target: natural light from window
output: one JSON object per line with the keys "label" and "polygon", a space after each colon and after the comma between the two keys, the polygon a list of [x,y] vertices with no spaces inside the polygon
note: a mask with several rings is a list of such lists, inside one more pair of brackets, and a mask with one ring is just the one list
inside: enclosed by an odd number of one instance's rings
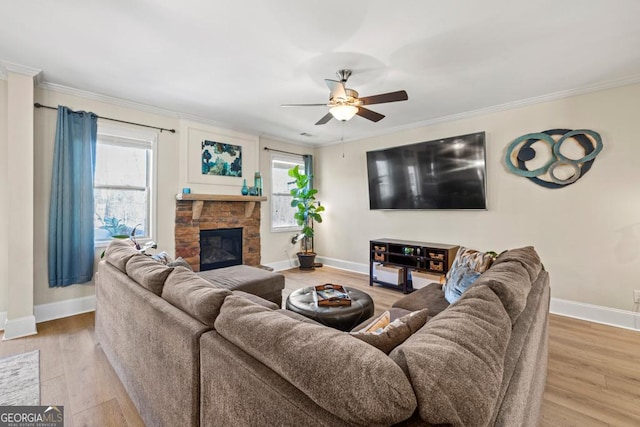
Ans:
{"label": "natural light from window", "polygon": [[271,230],[275,232],[282,231],[294,231],[300,229],[294,218],[295,208],[290,206],[292,198],[290,191],[292,188],[294,179],[288,175],[288,170],[298,165],[300,172],[304,173],[304,160],[302,156],[279,154],[273,153],[271,160]]}
{"label": "natural light from window", "polygon": [[153,135],[143,140],[139,136],[133,137],[125,131],[116,134],[117,132],[102,133],[99,126],[96,153],[96,166],[94,186],[94,198],[95,214],[94,219],[96,243],[109,241],[115,236],[130,236],[134,228],[137,239],[152,238],[153,184],[154,140]]}

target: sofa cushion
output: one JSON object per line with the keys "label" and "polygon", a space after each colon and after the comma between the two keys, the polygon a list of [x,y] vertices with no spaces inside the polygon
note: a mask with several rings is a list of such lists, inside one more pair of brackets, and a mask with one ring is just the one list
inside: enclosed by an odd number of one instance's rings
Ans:
{"label": "sofa cushion", "polygon": [[390,356],[406,373],[410,379],[417,396],[419,416],[427,423],[478,426],[487,424],[491,418],[501,389],[505,353],[511,332],[511,321],[498,297],[487,287],[472,286],[456,303],[429,321],[426,325],[391,352]]}
{"label": "sofa cushion", "polygon": [[492,290],[498,297],[501,301],[513,324],[514,324],[526,306],[527,300],[532,284],[529,278],[529,274],[523,265],[517,262],[504,262],[493,266],[479,277],[475,286],[486,286]]}
{"label": "sofa cushion", "polygon": [[464,247],[460,247],[453,261],[450,269],[445,276],[445,282],[443,286],[445,297],[450,304],[457,301],[462,292],[467,289],[477,277],[473,272],[482,273],[490,267],[493,261],[493,255]]}
{"label": "sofa cushion", "polygon": [[360,425],[387,425],[399,422],[410,417],[416,407],[415,395],[405,374],[391,359],[378,350],[359,340],[354,339],[347,333],[323,326],[296,320],[252,303],[240,297],[230,296],[225,301],[215,324],[216,332],[280,375],[323,408],[349,423]]}
{"label": "sofa cushion", "polygon": [[281,309],[278,305],[272,302],[258,296],[246,292],[240,291],[232,291],[232,294],[244,297],[245,298],[254,303],[270,309],[274,310]]}
{"label": "sofa cushion", "polygon": [[[176,267],[169,275],[166,280],[161,297],[208,326],[213,327],[216,318],[220,312],[220,308],[224,300],[227,296],[232,295],[231,291],[214,287],[211,283],[201,278],[191,271],[183,267]],[[256,305],[248,301],[248,304]]]}
{"label": "sofa cushion", "polygon": [[130,258],[126,265],[126,274],[140,285],[159,296],[162,294],[164,284],[169,274],[173,271],[173,267],[168,267],[147,256],[135,256]]}
{"label": "sofa cushion", "polygon": [[500,254],[493,264],[495,266],[507,262],[516,262],[521,264],[527,271],[531,282],[535,281],[543,267],[540,259],[533,246],[526,246],[528,247],[519,248],[506,251]]}
{"label": "sofa cushion", "polygon": [[[428,309],[426,309],[410,313],[389,323],[381,329],[375,330],[366,329],[355,332],[351,332],[352,336],[361,340],[371,345],[388,354],[396,347],[401,344],[427,322],[428,316]],[[388,310],[386,314],[390,317]]]}
{"label": "sofa cushion", "polygon": [[134,244],[128,239],[113,239],[105,250],[105,260],[122,272],[126,274],[126,264],[133,256],[143,256],[135,248]]}
{"label": "sofa cushion", "polygon": [[314,320],[304,316],[298,313],[291,311],[287,309],[278,309],[277,312],[285,316],[298,321],[301,322],[308,323],[320,326],[322,326],[323,325],[319,323]]}

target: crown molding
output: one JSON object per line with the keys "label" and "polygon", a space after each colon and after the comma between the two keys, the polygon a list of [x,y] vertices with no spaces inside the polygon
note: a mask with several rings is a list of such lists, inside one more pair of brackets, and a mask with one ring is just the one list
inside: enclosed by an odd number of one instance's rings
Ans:
{"label": "crown molding", "polygon": [[449,115],[391,128],[378,132],[371,132],[365,135],[321,144],[317,146],[329,146],[344,143],[359,141],[372,137],[387,135],[403,131],[409,130],[481,116],[533,105],[577,96],[596,92],[640,83],[640,74],[624,78],[580,87],[516,101],[506,103],[461,113]]}
{"label": "crown molding", "polygon": [[6,61],[0,61],[0,80],[8,80],[8,73],[14,73],[32,77],[36,83],[36,84],[40,82],[42,77],[42,70],[27,66]]}
{"label": "crown molding", "polygon": [[163,116],[181,119],[251,134],[258,136],[305,147],[321,147],[353,142],[373,137],[387,135],[404,131],[446,123],[538,104],[610,89],[640,83],[640,74],[619,79],[552,93],[461,113],[449,115],[391,128],[380,131],[374,131],[355,137],[323,143],[318,142],[294,140],[264,133],[255,129],[251,129],[195,115],[172,111],[144,104],[52,83],[41,81],[42,72],[36,69],[6,62],[0,61],[0,79],[6,79],[7,72],[15,72],[34,76],[38,87],[47,90],[71,95]]}
{"label": "crown molding", "polygon": [[182,120],[190,121],[215,127],[221,128],[238,132],[248,134],[259,137],[261,134],[261,132],[255,129],[237,126],[226,122],[222,122],[207,118],[195,115],[184,113],[177,113],[179,118]]}
{"label": "crown molding", "polygon": [[53,83],[43,81],[38,84],[38,88],[50,91],[74,96],[106,103],[113,105],[134,109],[140,111],[168,117],[175,118],[179,118],[179,114],[173,111],[160,108],[119,98],[109,96],[70,87]]}
{"label": "crown molding", "polygon": [[97,101],[126,108],[172,118],[204,124],[259,136],[261,133],[253,129],[242,128],[231,124],[195,115],[178,112],[148,105],[124,99],[96,93],[53,83],[41,81],[37,86],[42,89]]}

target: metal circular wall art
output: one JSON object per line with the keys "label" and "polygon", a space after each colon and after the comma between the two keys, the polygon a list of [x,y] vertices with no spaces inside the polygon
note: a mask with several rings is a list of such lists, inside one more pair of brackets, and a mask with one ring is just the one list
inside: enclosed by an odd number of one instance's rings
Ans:
{"label": "metal circular wall art", "polygon": [[[505,164],[512,173],[525,177],[537,184],[550,189],[562,188],[575,182],[589,171],[596,157],[603,148],[601,136],[595,131],[583,129],[578,130],[558,129],[554,129],[536,133],[527,134],[519,137],[509,144],[506,151]],[[577,159],[571,158],[561,152],[563,145],[579,150],[583,155]],[[533,147],[538,142],[538,147],[546,146],[548,158]],[[528,167],[527,163],[537,165],[533,170]]]}

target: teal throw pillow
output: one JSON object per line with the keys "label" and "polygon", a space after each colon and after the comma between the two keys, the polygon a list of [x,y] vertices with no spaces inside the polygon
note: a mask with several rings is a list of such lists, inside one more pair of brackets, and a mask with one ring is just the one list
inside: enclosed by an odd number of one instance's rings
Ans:
{"label": "teal throw pillow", "polygon": [[458,267],[451,271],[451,275],[447,281],[444,287],[445,298],[449,303],[453,303],[458,300],[461,296],[475,281],[481,274],[473,269],[471,268],[458,266]]}

